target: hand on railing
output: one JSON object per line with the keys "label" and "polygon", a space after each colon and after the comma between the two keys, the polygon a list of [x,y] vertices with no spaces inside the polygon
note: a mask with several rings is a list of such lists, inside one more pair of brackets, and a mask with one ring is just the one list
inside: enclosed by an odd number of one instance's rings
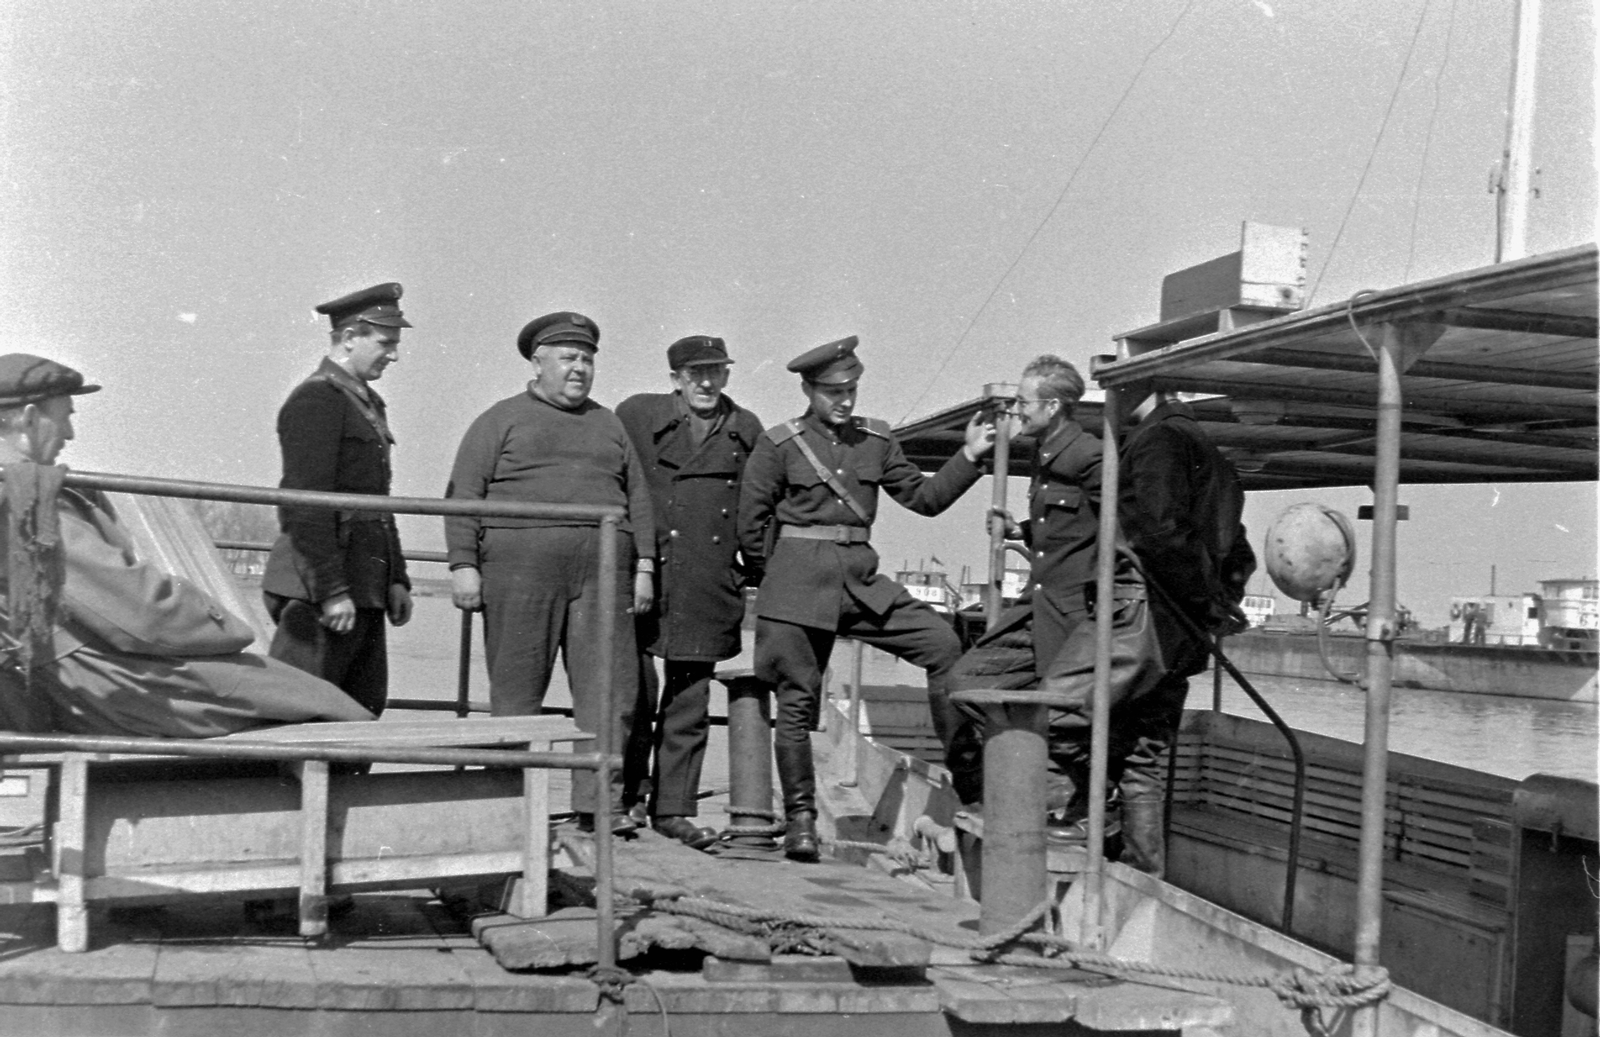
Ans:
{"label": "hand on railing", "polygon": [[482,610],[481,575],[478,569],[469,566],[451,570],[452,602],[459,609],[470,612]]}

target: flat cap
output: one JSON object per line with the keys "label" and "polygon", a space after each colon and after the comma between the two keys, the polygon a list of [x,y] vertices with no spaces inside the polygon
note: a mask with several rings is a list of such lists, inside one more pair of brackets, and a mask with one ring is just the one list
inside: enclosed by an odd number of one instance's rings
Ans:
{"label": "flat cap", "polygon": [[534,349],[540,346],[561,344],[585,347],[597,352],[600,332],[594,321],[581,314],[568,311],[560,311],[538,317],[524,326],[517,338],[517,347],[524,359],[530,359]]}
{"label": "flat cap", "polygon": [[851,336],[811,349],[790,361],[786,366],[789,371],[800,374],[809,383],[825,385],[838,385],[856,381],[864,370],[864,366],[855,354],[858,344],[857,336]]}
{"label": "flat cap", "polygon": [[732,362],[727,354],[724,339],[701,335],[692,335],[680,339],[669,347],[667,356],[670,369],[675,371],[690,364],[720,363],[727,364]]}
{"label": "flat cap", "polygon": [[85,385],[83,376],[77,371],[51,360],[28,354],[15,353],[0,356],[0,407],[11,408],[56,397],[89,394],[100,390],[100,385]]}
{"label": "flat cap", "polygon": [[403,292],[402,284],[391,282],[375,285],[343,296],[315,307],[317,313],[328,316],[335,330],[359,321],[378,326],[393,328],[413,327],[403,316],[398,304]]}

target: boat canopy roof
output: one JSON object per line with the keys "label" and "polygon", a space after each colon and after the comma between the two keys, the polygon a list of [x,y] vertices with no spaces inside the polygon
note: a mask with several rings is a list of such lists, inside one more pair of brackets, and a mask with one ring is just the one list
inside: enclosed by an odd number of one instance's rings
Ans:
{"label": "boat canopy roof", "polygon": [[[1209,322],[1214,331],[1193,338],[1197,321],[1191,316],[1120,335],[1118,356],[1097,358],[1090,375],[1105,389],[1149,379],[1164,391],[1182,393],[1212,440],[1234,461],[1248,490],[1373,484],[1377,397],[1375,347],[1383,335],[1400,335],[1406,359],[1400,482],[1433,483],[1574,481],[1597,479],[1597,249],[1591,244],[1385,290],[1363,292],[1336,304],[1280,315],[1225,310]],[[931,470],[961,447],[963,426],[985,401],[976,399],[896,429],[908,457]],[[1103,403],[1082,401],[1076,417],[1092,431],[1101,432]],[[1033,444],[1017,442],[1013,452],[1025,460]]]}

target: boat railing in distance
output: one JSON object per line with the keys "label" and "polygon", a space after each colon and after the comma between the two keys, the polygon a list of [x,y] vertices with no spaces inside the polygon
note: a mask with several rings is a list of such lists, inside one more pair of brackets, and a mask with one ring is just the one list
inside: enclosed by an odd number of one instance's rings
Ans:
{"label": "boat railing in distance", "polygon": [[[55,901],[62,949],[87,948],[89,900],[147,900],[205,892],[299,888],[302,935],[325,934],[328,877],[350,889],[462,875],[521,872],[520,913],[543,915],[549,852],[546,771],[556,768],[594,770],[601,790],[622,762],[612,752],[609,696],[601,696],[594,753],[551,753],[548,743],[583,737],[569,723],[521,717],[527,730],[496,734],[506,719],[430,723],[338,724],[289,725],[209,741],[0,733],[0,761],[48,769],[54,774],[55,794],[43,798],[51,816],[53,884],[10,892],[31,899]],[[151,496],[392,514],[566,519],[599,525],[600,627],[593,651],[604,652],[613,639],[620,507],[347,494],[69,471],[64,484],[75,489]],[[301,786],[298,803],[284,802],[280,779],[233,789],[234,801],[219,792],[172,808],[199,816],[221,817],[185,852],[181,825],[156,847],[142,845],[90,846],[91,827],[100,842],[143,808],[125,796],[95,786],[91,772],[130,757],[136,760],[187,758],[284,763],[296,768]],[[602,794],[595,805],[597,931],[602,966],[614,966],[610,800]],[[497,820],[470,828],[519,833],[512,848],[498,845],[480,852],[429,842],[431,834],[452,831],[450,809],[472,812],[484,803]],[[283,814],[277,855],[266,859],[229,844],[229,810]],[[350,841],[360,814],[374,837],[344,861],[330,860],[330,827]],[[372,797],[446,803],[437,819],[403,818]],[[383,859],[407,833],[420,834],[429,847],[413,855],[419,871]],[[456,769],[413,776],[363,773],[374,762]],[[185,797],[184,782],[159,781],[142,784],[146,796]],[[524,776],[512,787],[494,775],[521,770]],[[341,826],[330,826],[330,809],[346,817]],[[439,786],[459,785],[460,802]]]}

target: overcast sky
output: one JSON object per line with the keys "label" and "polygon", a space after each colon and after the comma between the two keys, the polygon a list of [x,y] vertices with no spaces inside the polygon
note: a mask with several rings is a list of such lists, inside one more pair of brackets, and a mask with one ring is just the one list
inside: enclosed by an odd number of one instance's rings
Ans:
{"label": "overcast sky", "polygon": [[[785,361],[813,344],[857,333],[867,368],[858,412],[899,421],[968,399],[1046,350],[1082,364],[1155,316],[1163,274],[1235,249],[1242,219],[1308,228],[1317,303],[1489,263],[1495,238],[1488,176],[1503,147],[1513,5],[1434,1],[860,2],[313,2],[189,3],[11,0],[1,9],[0,348],[42,353],[75,365],[107,390],[82,402],[79,437],[64,459],[80,468],[273,485],[279,475],[273,416],[286,393],[313,368],[326,341],[314,304],[379,280],[405,283],[403,360],[381,380],[397,436],[396,493],[439,495],[461,432],[477,413],[527,380],[513,340],[525,321],[550,309],[580,309],[601,325],[597,399],[666,389],[665,346],[689,332],[724,336],[736,361],[730,392],[771,424],[802,408]],[[1402,600],[1436,623],[1450,594],[1484,592],[1494,564],[1502,593],[1596,570],[1592,485],[1409,490]],[[1535,144],[1541,194],[1531,214],[1534,253],[1594,240],[1594,17],[1584,0],[1546,0]],[[885,517],[876,538],[887,567],[936,554],[954,568],[981,564],[982,485],[947,518]],[[411,546],[436,549],[443,539],[433,523],[406,525]],[[1254,534],[1291,498],[1273,494],[1248,516]],[[1353,512],[1368,493],[1318,495]]]}

